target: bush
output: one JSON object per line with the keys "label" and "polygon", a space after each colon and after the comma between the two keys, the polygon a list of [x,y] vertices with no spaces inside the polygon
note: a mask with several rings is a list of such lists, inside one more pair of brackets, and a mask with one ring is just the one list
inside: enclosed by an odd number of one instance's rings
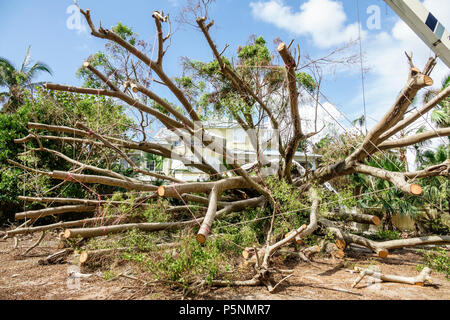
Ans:
{"label": "bush", "polygon": [[[181,242],[179,247],[172,250],[141,252],[131,251],[123,254],[124,259],[138,263],[154,276],[155,280],[162,280],[180,283],[186,287],[193,282],[205,279],[209,283],[214,279],[221,277],[232,270],[228,251],[223,250],[224,246],[223,240],[214,238],[210,239],[205,246],[201,246],[194,238],[188,238]],[[149,249],[151,245],[147,243],[146,247]]]}
{"label": "bush", "polygon": [[[92,193],[79,184],[66,185],[64,188],[44,193],[61,182],[33,174],[29,175],[17,168],[12,167],[6,160],[10,159],[32,167],[38,167],[42,170],[51,171],[55,169],[62,170],[70,170],[73,166],[64,160],[45,152],[31,152],[21,155],[25,150],[23,145],[14,143],[14,139],[22,138],[28,135],[27,123],[31,121],[44,123],[52,125],[72,126],[78,121],[83,121],[92,128],[113,126],[110,133],[119,136],[124,134],[131,120],[124,114],[124,108],[115,104],[112,99],[61,92],[49,92],[37,87],[33,99],[27,98],[22,106],[17,109],[16,113],[8,114],[0,113],[0,226],[8,219],[13,220],[14,214],[23,208],[16,198],[24,193],[43,194],[49,197],[56,196],[64,197],[89,198]],[[54,149],[69,156],[78,155],[87,150],[79,145],[63,144],[57,141],[41,140],[45,148]],[[107,163],[103,160],[98,162],[105,155],[93,149],[90,158],[94,165],[105,168]],[[120,189],[106,186],[94,185],[90,187],[100,194],[109,194]],[[128,175],[132,174],[118,165],[113,164],[111,170]],[[26,143],[27,150],[39,147],[37,142],[33,140]],[[27,204],[26,209],[42,209],[42,204]],[[44,220],[52,219],[49,217]]]}
{"label": "bush", "polygon": [[0,226],[8,220],[13,220],[14,215],[20,208],[17,198],[22,192],[18,187],[21,181],[20,176],[23,172],[16,168],[12,168],[7,161],[9,159],[18,161],[17,154],[24,151],[23,146],[14,143],[14,139],[25,137],[27,133],[26,127],[24,125],[28,120],[28,109],[23,109],[15,114],[8,114],[0,113]]}
{"label": "bush", "polygon": [[[450,280],[450,257],[445,249],[437,248],[432,249],[434,250],[419,250],[423,255],[425,265],[430,268],[438,272],[445,274],[447,280]],[[419,265],[418,268],[419,270],[423,268],[423,265]]]}

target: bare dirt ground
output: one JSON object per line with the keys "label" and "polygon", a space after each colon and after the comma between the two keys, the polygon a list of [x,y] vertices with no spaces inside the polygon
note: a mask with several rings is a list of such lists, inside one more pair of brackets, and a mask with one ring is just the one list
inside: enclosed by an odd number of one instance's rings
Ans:
{"label": "bare dirt ground", "polygon": [[[349,252],[344,260],[317,258],[311,264],[291,260],[284,263],[284,268],[294,268],[294,275],[279,286],[275,294],[268,294],[266,289],[262,287],[217,288],[207,289],[191,298],[197,299],[288,300],[315,300],[334,299],[357,300],[395,300],[400,299],[413,300],[450,300],[450,283],[442,273],[432,272],[433,285],[427,285],[423,287],[396,283],[379,283],[371,284],[366,280],[361,281],[357,288],[350,288],[357,276],[347,271],[355,266],[377,266],[383,273],[410,276],[417,275],[416,265],[424,262],[421,255],[414,250],[397,250],[385,259],[378,258],[368,252]],[[69,257],[66,264],[44,266],[38,265],[38,260],[47,255],[57,251],[55,241],[44,241],[29,253],[30,257],[19,256],[37,240],[39,236],[22,236],[15,250],[12,238],[0,244],[0,300],[55,300],[72,299],[79,300],[102,299],[182,299],[183,295],[180,291],[159,285],[148,287],[144,289],[140,281],[123,277],[117,277],[107,281],[102,273],[98,272],[87,278],[70,278],[69,273],[78,269],[73,263],[74,259]],[[142,276],[136,273],[131,276],[138,278]],[[117,266],[123,269],[130,266]]]}

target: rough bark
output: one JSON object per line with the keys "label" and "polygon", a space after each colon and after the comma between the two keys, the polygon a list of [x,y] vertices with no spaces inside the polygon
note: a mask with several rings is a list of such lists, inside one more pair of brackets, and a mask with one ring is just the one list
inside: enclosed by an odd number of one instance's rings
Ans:
{"label": "rough bark", "polygon": [[287,76],[286,78],[288,83],[289,95],[290,113],[293,124],[292,136],[286,147],[285,156],[284,172],[283,176],[290,180],[292,161],[297,150],[299,143],[303,137],[301,126],[301,120],[298,105],[298,91],[296,75],[296,63],[285,43],[281,43],[277,49],[285,65]]}
{"label": "rough bark", "polygon": [[381,141],[380,136],[390,128],[396,125],[403,117],[408,108],[411,104],[418,91],[424,87],[433,85],[433,80],[428,76],[416,71],[412,68],[410,72],[410,75],[407,83],[390,109],[385,115],[370,131],[362,144],[350,157],[352,159],[361,161],[376,151],[377,147],[376,147]]}

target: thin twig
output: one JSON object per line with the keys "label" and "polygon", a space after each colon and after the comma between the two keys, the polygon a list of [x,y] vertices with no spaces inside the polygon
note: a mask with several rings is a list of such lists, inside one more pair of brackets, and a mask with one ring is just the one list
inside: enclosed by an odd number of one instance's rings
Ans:
{"label": "thin twig", "polygon": [[44,238],[46,233],[46,231],[43,231],[41,235],[41,236],[38,241],[29,248],[22,254],[20,255],[22,256],[26,256],[27,254],[28,253],[39,245]]}

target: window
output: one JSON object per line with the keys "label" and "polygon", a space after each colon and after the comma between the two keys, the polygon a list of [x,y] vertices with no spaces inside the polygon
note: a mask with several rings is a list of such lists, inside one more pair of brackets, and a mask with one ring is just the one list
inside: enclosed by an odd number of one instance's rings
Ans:
{"label": "window", "polygon": [[155,171],[155,161],[148,161],[147,164],[147,169],[152,172],[153,171]]}
{"label": "window", "polygon": [[246,132],[241,128],[237,128],[233,129],[233,142],[238,143],[245,143],[246,139]]}

